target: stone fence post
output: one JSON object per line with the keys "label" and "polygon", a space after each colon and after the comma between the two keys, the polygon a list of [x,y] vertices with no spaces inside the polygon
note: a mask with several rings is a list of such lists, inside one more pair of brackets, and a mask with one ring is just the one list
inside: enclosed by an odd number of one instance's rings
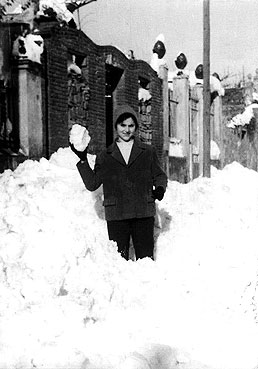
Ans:
{"label": "stone fence post", "polygon": [[202,124],[203,118],[203,85],[196,85],[195,88],[196,94],[198,99],[197,122],[197,133],[198,141],[197,139],[198,146],[198,150],[197,148],[198,154],[198,158],[199,176],[203,176],[203,162],[204,158],[203,147],[203,122]]}
{"label": "stone fence post", "polygon": [[28,60],[18,60],[15,70],[18,92],[18,111],[19,129],[20,151],[29,158],[38,159],[43,156],[43,130],[42,107],[41,77],[40,72],[40,66],[37,66],[32,62]]}
{"label": "stone fence post", "polygon": [[181,140],[182,148],[184,157],[186,157],[187,177],[189,182],[190,176],[189,178],[190,172],[189,170],[190,166],[190,160],[192,160],[190,153],[190,128],[189,123],[190,125],[189,118],[189,82],[188,77],[184,76],[180,76],[173,79],[173,99],[177,101],[176,122],[175,132],[176,134],[176,138]]}
{"label": "stone fence post", "polygon": [[169,174],[169,103],[168,76],[168,69],[165,65],[161,65],[159,68],[159,76],[162,80],[163,112],[163,157],[165,170],[168,176]]}
{"label": "stone fence post", "polygon": [[222,99],[219,95],[218,97],[216,97],[213,103],[214,107],[214,114],[213,127],[211,127],[211,139],[215,141],[218,145],[221,150],[223,142],[222,137]]}

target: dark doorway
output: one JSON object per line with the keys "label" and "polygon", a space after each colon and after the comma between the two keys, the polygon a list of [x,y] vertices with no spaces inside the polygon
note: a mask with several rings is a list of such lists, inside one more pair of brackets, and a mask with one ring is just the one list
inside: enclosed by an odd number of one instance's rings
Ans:
{"label": "dark doorway", "polygon": [[17,89],[14,88],[13,89],[9,80],[5,85],[3,79],[0,82],[0,151],[17,153],[19,149],[19,128],[17,123],[18,121],[18,98]]}
{"label": "dark doorway", "polygon": [[121,69],[108,64],[106,64],[106,73],[105,94],[106,116],[106,144],[107,148],[110,144],[112,144],[114,138],[113,131],[114,130],[113,125],[113,95],[116,88],[123,73],[123,70]]}

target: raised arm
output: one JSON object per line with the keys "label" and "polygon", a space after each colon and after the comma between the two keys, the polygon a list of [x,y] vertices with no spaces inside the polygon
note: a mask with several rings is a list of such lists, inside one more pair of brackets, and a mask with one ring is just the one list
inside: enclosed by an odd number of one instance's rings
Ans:
{"label": "raised arm", "polygon": [[77,168],[85,185],[86,188],[90,191],[95,191],[102,183],[100,172],[101,166],[100,161],[101,161],[99,157],[97,155],[94,170],[92,170],[88,162],[87,155],[87,147],[82,151],[77,151],[79,150],[75,149],[74,145],[70,143],[70,147],[73,152],[77,155],[80,160],[77,164]]}
{"label": "raised arm", "polygon": [[95,165],[93,171],[91,168],[89,164],[86,156],[85,160],[81,160],[77,163],[77,167],[86,188],[90,191],[94,191],[98,188],[99,188],[102,183],[101,174],[101,161],[99,157],[97,155]]}

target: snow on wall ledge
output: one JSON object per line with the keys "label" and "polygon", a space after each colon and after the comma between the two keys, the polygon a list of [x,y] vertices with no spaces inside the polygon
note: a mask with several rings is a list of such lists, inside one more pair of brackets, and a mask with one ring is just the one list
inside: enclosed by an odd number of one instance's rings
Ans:
{"label": "snow on wall ledge", "polygon": [[[257,343],[258,335],[257,300],[258,174],[234,162],[220,171],[213,168],[211,179],[199,178],[188,184],[170,182],[164,200],[157,204],[159,228],[155,229],[156,243],[156,262],[147,258],[136,262],[126,261],[117,253],[115,243],[108,241],[102,206],[102,196],[101,189],[92,194],[85,189],[75,166],[77,160],[69,148],[63,148],[53,155],[49,161],[43,158],[39,162],[28,160],[20,165],[14,172],[7,170],[0,177],[0,262],[1,266],[0,281],[0,369],[60,368],[101,369],[194,369],[198,368],[253,369],[258,363]],[[94,165],[94,157],[89,155],[90,162]],[[244,187],[248,189],[242,197]]]}

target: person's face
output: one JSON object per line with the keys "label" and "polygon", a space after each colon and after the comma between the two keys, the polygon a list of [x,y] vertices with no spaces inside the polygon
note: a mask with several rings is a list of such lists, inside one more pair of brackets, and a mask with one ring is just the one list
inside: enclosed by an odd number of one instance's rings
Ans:
{"label": "person's face", "polygon": [[136,130],[135,122],[134,122],[133,118],[129,117],[117,125],[116,131],[117,131],[118,138],[126,142],[130,141],[133,137]]}

